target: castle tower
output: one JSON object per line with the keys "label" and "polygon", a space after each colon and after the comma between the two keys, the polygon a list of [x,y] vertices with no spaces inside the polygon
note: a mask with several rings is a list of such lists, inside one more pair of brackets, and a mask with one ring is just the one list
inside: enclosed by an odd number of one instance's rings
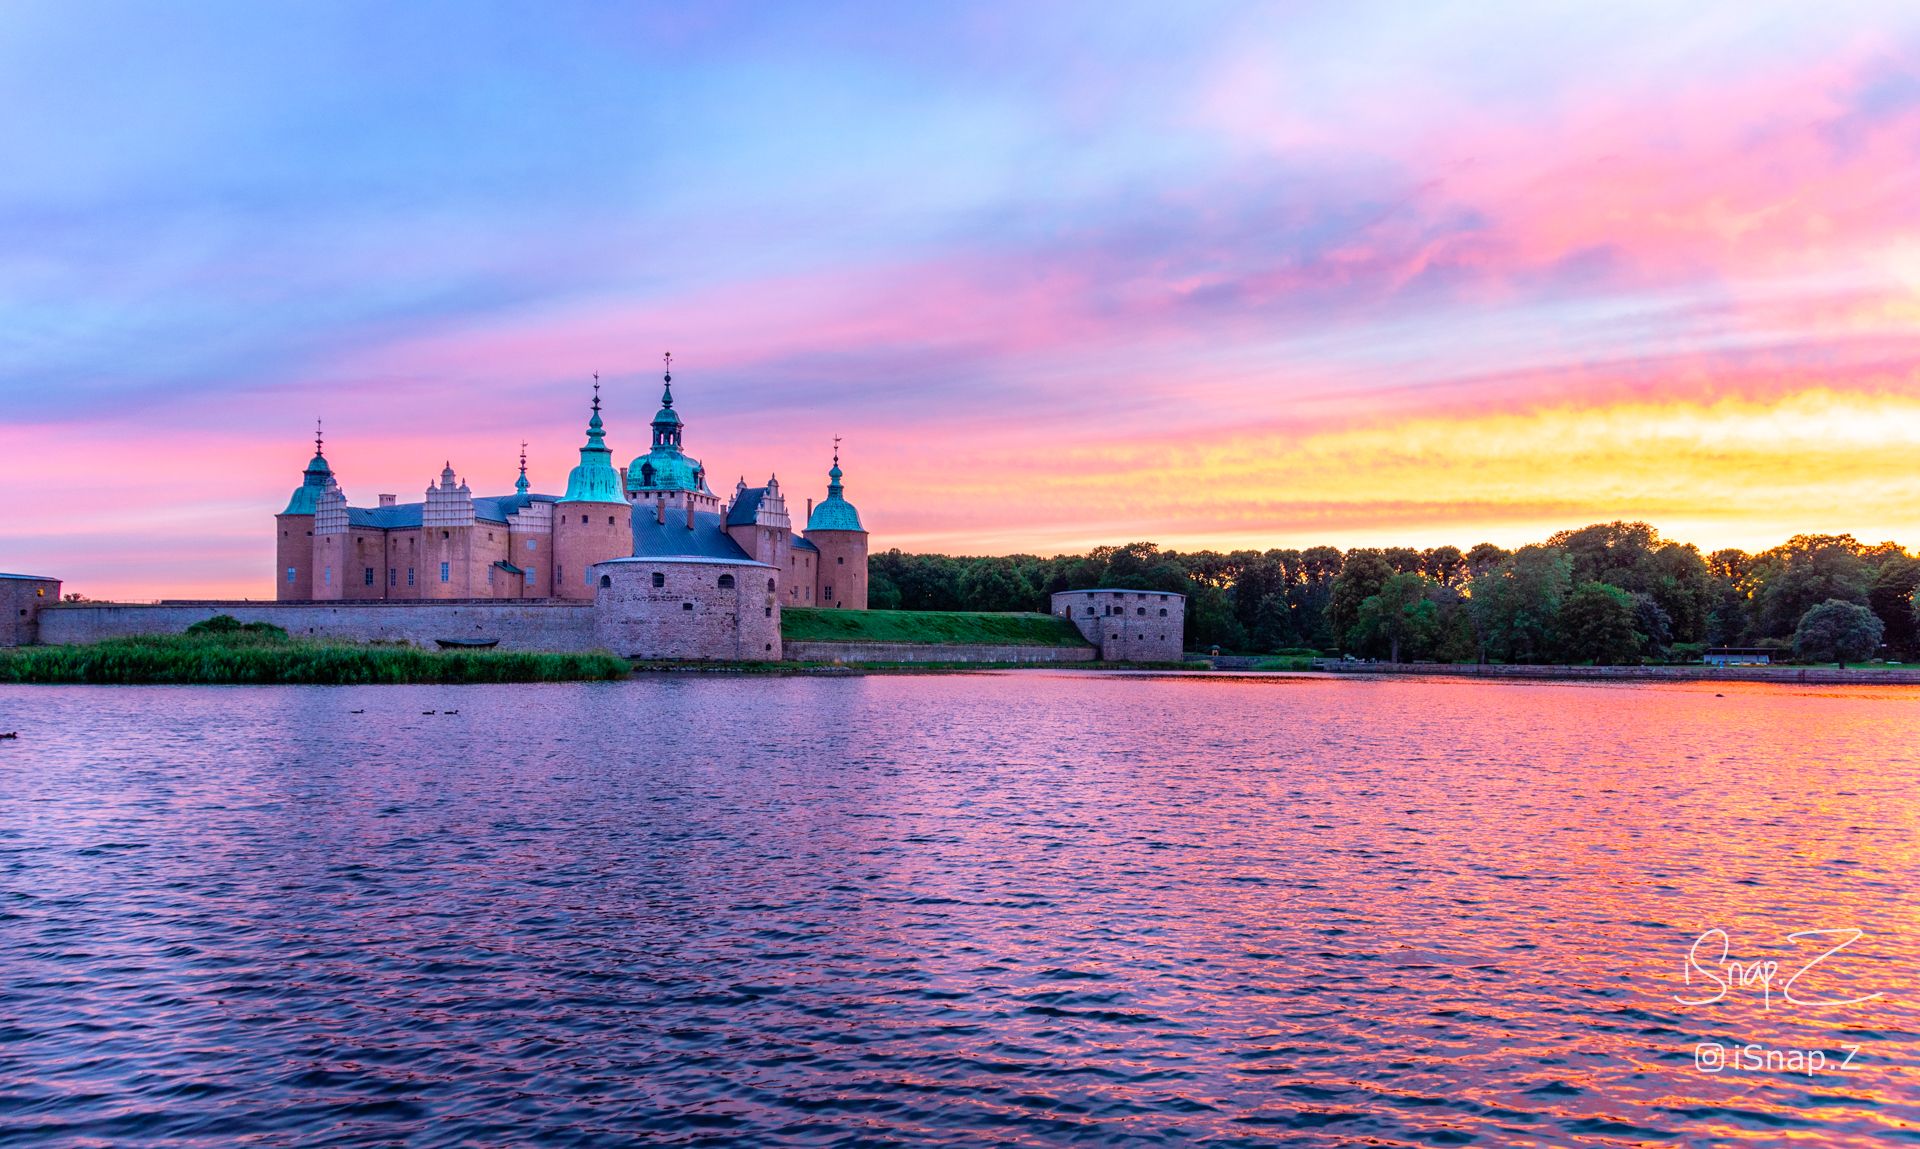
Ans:
{"label": "castle tower", "polygon": [[823,607],[865,610],[868,604],[868,537],[855,507],[844,499],[836,436],[827,499],[813,507],[803,536],[819,550],[814,603]]}
{"label": "castle tower", "polygon": [[306,468],[302,485],[295,489],[285,510],[276,515],[276,546],[275,599],[282,601],[303,601],[314,599],[314,516],[321,496],[332,482],[332,473],[323,453],[323,438],[317,424],[315,441],[316,452]]}
{"label": "castle tower", "polygon": [[551,593],[557,597],[591,600],[596,592],[591,572],[592,565],[613,558],[631,557],[633,550],[631,509],[621,490],[620,477],[611,464],[611,453],[605,445],[600,409],[599,382],[597,374],[586,443],[580,450],[580,463],[570,473],[567,491],[554,508],[553,539],[554,566]]}
{"label": "castle tower", "polygon": [[638,513],[660,515],[662,507],[684,513],[688,505],[697,511],[717,512],[721,509],[719,497],[709,488],[702,462],[684,453],[684,425],[673,404],[669,352],[664,358],[667,362],[661,406],[652,421],[652,443],[648,453],[634,458],[625,471],[625,497],[630,502],[641,505]]}

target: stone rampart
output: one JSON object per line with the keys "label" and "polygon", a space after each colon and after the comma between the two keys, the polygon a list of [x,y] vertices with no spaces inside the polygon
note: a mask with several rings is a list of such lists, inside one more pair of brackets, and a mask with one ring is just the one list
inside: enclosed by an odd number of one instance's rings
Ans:
{"label": "stone rampart", "polygon": [[1049,663],[1094,661],[1098,652],[1090,647],[1071,647],[1011,645],[855,642],[790,641],[784,644],[784,657],[790,661],[840,663],[888,662],[893,663]]}
{"label": "stone rampart", "polygon": [[592,603],[467,600],[463,601],[396,601],[353,603],[320,603],[204,601],[145,604],[81,603],[49,607],[40,612],[38,641],[44,644],[76,644],[140,635],[181,633],[191,624],[225,613],[244,623],[262,622],[284,628],[293,636],[361,641],[400,641],[432,649],[438,639],[498,639],[498,649],[565,652],[597,650]]}

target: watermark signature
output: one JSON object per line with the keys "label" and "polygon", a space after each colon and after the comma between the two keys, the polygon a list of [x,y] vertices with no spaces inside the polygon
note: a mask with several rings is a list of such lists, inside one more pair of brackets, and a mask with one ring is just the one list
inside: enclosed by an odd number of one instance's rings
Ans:
{"label": "watermark signature", "polygon": [[1704,1073],[1742,1072],[1801,1073],[1810,1077],[1826,1071],[1845,1071],[1862,1047],[1856,1044],[1842,1045],[1844,1059],[1837,1052],[1830,1057],[1826,1050],[1774,1048],[1757,1044],[1727,1045],[1711,1042],[1696,1044],[1694,1063],[1697,1070]]}
{"label": "watermark signature", "polygon": [[[1682,969],[1686,986],[1693,987],[1696,975],[1715,988],[1708,997],[1674,997],[1682,1005],[1696,1006],[1713,1004],[1724,1000],[1733,989],[1758,990],[1765,1010],[1771,1010],[1782,967],[1780,962],[1758,960],[1743,962],[1730,958],[1731,944],[1727,931],[1715,927],[1700,934],[1689,949]],[[1885,996],[1878,992],[1855,998],[1835,999],[1808,996],[1806,987],[1796,996],[1795,984],[1821,964],[1864,936],[1864,931],[1853,928],[1803,930],[1785,935],[1788,941],[1797,944],[1808,939],[1827,948],[1790,971],[1777,991],[1786,1003],[1797,1006],[1832,1007],[1856,1005]],[[1716,938],[1718,954],[1713,956]]]}

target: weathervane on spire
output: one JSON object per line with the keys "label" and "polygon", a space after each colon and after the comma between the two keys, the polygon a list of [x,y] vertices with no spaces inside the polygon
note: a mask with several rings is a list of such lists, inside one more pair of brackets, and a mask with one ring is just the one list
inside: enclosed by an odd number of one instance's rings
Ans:
{"label": "weathervane on spire", "polygon": [[665,366],[665,381],[671,383],[671,351],[663,353],[663,359]]}
{"label": "weathervane on spire", "polygon": [[833,462],[836,467],[838,464],[838,452],[839,446],[843,438],[836,434],[833,438],[834,447],[833,448]]}
{"label": "weathervane on spire", "polygon": [[322,420],[316,418],[316,455],[323,454],[323,425]]}
{"label": "weathervane on spire", "polygon": [[599,396],[600,386],[600,375],[596,372],[593,373],[594,385],[594,395],[592,409],[597,414],[600,409],[600,400]]}
{"label": "weathervane on spire", "polygon": [[520,477],[525,478],[527,467],[527,460],[526,449],[529,443],[523,440],[520,451],[519,462]]}

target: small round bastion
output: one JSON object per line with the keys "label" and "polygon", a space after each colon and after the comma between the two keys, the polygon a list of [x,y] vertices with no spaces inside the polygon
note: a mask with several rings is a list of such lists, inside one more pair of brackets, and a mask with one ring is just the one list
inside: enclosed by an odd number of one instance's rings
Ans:
{"label": "small round bastion", "polygon": [[782,658],[777,572],[771,565],[751,560],[659,556],[612,559],[595,564],[594,633],[597,644],[620,656],[651,659],[765,661]]}

